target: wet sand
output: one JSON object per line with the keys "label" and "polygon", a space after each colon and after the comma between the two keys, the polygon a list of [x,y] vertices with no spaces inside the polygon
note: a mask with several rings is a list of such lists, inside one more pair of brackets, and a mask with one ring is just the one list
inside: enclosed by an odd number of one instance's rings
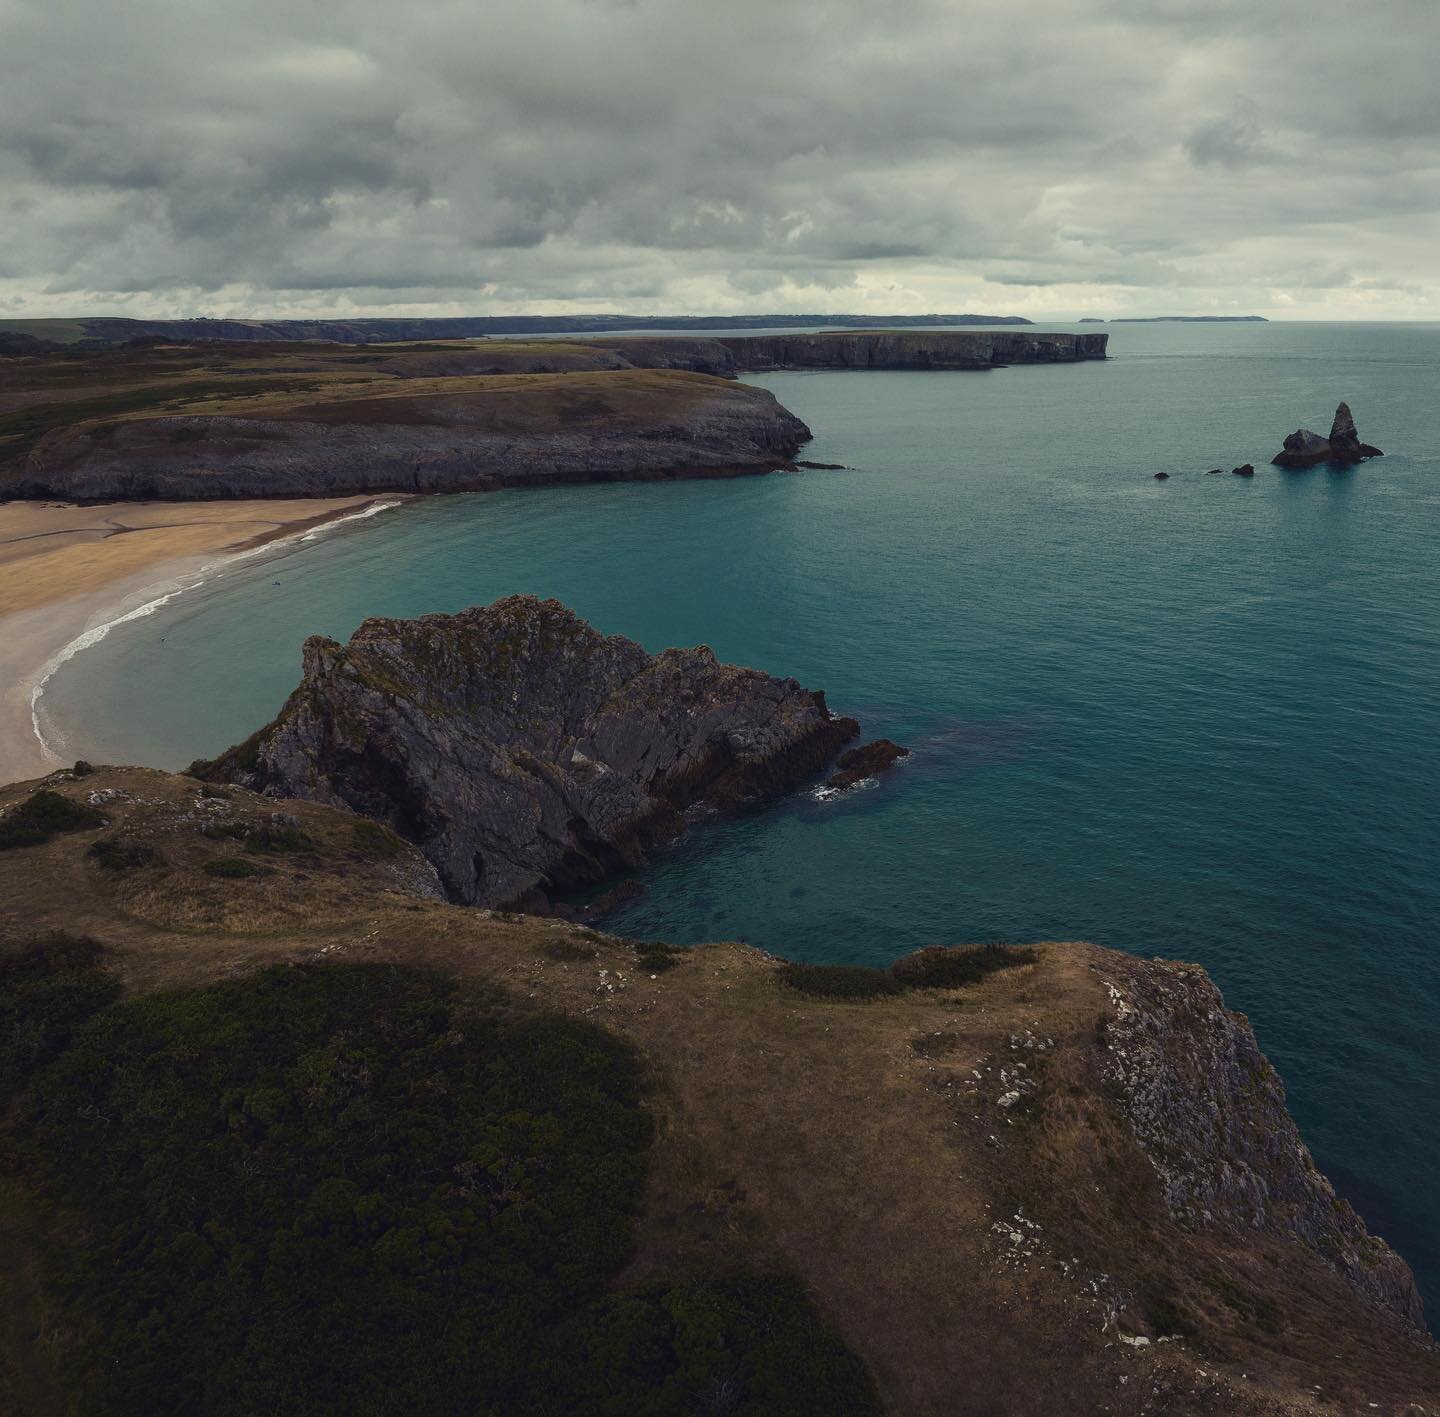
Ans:
{"label": "wet sand", "polygon": [[41,775],[61,765],[38,740],[32,722],[32,693],[58,656],[79,636],[183,584],[225,558],[401,498],[358,496],[344,498],[183,503],[120,503],[89,506],[32,502],[0,503],[0,784]]}

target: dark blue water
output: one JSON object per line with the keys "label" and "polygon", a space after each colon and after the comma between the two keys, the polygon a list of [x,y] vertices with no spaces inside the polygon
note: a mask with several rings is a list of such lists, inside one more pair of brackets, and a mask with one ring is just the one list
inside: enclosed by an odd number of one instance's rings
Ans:
{"label": "dark blue water", "polygon": [[[1440,1224],[1431,1210],[1440,1150],[1440,572],[1440,325],[1113,326],[1110,363],[977,374],[788,374],[757,378],[818,433],[806,455],[850,470],[671,486],[608,486],[440,499],[407,508],[308,548],[235,571],[82,654],[53,681],[48,699],[86,756],[174,766],[245,736],[269,716],[298,677],[298,641],[309,632],[345,637],[364,615],[449,610],[519,591],[558,596],[602,628],[658,647],[707,642],[723,657],[794,675],[916,754],[879,787],[827,805],[802,794],[760,815],[698,832],[644,875],[650,892],[614,928],[681,941],[737,936],[793,958],[882,963],[927,942],[1072,938],[1202,962],[1253,1021],[1319,1161],[1419,1272],[1433,1311],[1440,1309]],[[1263,465],[1300,422],[1324,430],[1341,396],[1386,458],[1349,471],[1282,472]],[[1261,468],[1254,480],[1201,475],[1244,460]]]}

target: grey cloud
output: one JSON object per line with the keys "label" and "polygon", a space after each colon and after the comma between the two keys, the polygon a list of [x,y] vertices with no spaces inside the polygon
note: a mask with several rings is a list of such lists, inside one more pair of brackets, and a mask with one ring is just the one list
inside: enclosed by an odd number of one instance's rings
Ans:
{"label": "grey cloud", "polygon": [[342,7],[211,0],[0,0],[0,305],[12,312],[236,313],[634,309],[1008,309],[1040,315],[1109,306],[1328,306],[1364,291],[1367,311],[1440,316],[1440,280],[1418,254],[1437,236],[1440,184],[1433,158],[1440,104],[1430,71],[1440,20],[1429,0],[1381,0],[1365,14],[1338,0],[1031,0],[832,1],[821,7],[734,0],[724,7],[674,0],[347,1]]}

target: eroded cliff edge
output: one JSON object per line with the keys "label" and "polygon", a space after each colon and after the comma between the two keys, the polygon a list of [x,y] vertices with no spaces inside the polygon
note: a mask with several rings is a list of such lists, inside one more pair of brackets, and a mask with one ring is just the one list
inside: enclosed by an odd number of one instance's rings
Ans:
{"label": "eroded cliff edge", "polygon": [[681,832],[689,808],[735,809],[751,799],[785,790],[817,771],[859,730],[855,721],[831,714],[822,693],[760,671],[721,664],[706,646],[651,655],[630,639],[603,636],[557,601],[514,596],[458,614],[364,621],[346,646],[317,636],[304,643],[302,681],[275,720],[246,743],[197,768],[207,779],[231,781],[274,795],[346,805],[379,820],[422,848],[454,900],[495,907],[532,909],[643,860],[647,847]]}
{"label": "eroded cliff edge", "polygon": [[[588,1020],[633,1042],[653,1072],[657,1143],[632,1272],[655,1275],[676,1264],[786,1263],[872,1368],[889,1411],[950,1417],[955,1413],[1265,1414],[1432,1410],[1440,1388],[1435,1347],[1417,1330],[1406,1268],[1346,1214],[1340,1251],[1325,1236],[1330,1195],[1297,1138],[1244,1019],[1227,1012],[1202,970],[1072,943],[1040,944],[981,979],[884,990],[867,999],[796,991],[773,956],[733,943],[674,952],[536,917],[508,916],[444,903],[421,853],[347,811],[143,769],[106,768],[0,789],[0,820],[42,789],[94,814],[50,838],[0,852],[0,952],[57,929],[94,938],[129,996],[235,979],[275,962],[397,963],[440,971],[463,988],[505,987],[538,1006]],[[0,1197],[0,1279],[20,1314],[45,1257],[29,1251],[8,1189]],[[0,1394],[12,1344],[44,1344],[44,1327],[0,1326]],[[316,1089],[316,1126],[354,1094]],[[1362,1251],[1358,1272],[1343,1249]]]}
{"label": "eroded cliff edge", "polygon": [[84,500],[307,496],[377,491],[463,491],[576,482],[724,475],[768,471],[787,465],[811,432],[765,390],[706,375],[678,371],[625,369],[572,374],[407,378],[400,393],[385,387],[321,399],[280,389],[248,408],[229,412],[221,400],[172,414],[134,416],[107,422],[63,424],[39,440],[24,465],[13,495]]}

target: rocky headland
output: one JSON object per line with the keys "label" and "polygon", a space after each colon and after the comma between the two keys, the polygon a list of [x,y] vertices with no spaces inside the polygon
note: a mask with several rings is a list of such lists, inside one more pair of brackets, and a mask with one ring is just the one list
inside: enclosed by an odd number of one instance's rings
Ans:
{"label": "rocky headland", "polygon": [[[93,1378],[144,1394],[153,1364],[172,1362],[203,1388],[222,1379],[172,1336],[192,1292],[234,1294],[255,1251],[305,1256],[307,1297],[336,1252],[345,1258],[331,1335],[368,1320],[377,1264],[389,1294],[406,1303],[432,1249],[444,1265],[467,1262],[502,1222],[519,1236],[519,1260],[550,1231],[518,1223],[551,1191],[555,1141],[530,1164],[525,1127],[541,1127],[540,1142],[570,1134],[549,1118],[566,1076],[581,1078],[618,1038],[643,1061],[653,1142],[631,1214],[576,1233],[577,1263],[602,1250],[643,1281],[744,1269],[791,1272],[873,1377],[883,1410],[913,1417],[1047,1413],[1256,1417],[1435,1410],[1440,1372],[1407,1268],[1335,1195],[1293,1128],[1280,1084],[1243,1017],[1228,1010],[1202,969],[1073,943],[926,950],[883,969],[802,968],[733,942],[679,950],[544,919],[449,904],[421,850],[352,810],[149,770],[101,767],[0,788],[0,964],[10,962],[4,1082],[39,1072],[39,1100],[93,1069],[92,1106],[51,1113],[84,1184],[64,1191],[30,1148],[9,1148],[1,1205],[0,1407],[19,1412],[98,1410],[65,1402],[91,1338],[75,1286],[94,1229],[96,1188],[115,1184],[98,1162],[130,1139],[114,1108],[152,1129],[185,1097],[207,1140],[137,1154],[125,1177],[163,1175],[132,1222],[156,1242],[127,1254],[125,1285],[184,1272],[188,1283],[150,1286],[138,1311],[149,1346]],[[396,1190],[361,1208],[344,1170],[320,1168],[310,1189],[271,1200],[298,1142],[321,1147],[359,1121],[373,1138],[355,1175],[393,1165],[394,1138],[477,1163],[440,1168],[418,1194],[437,1211],[425,1250],[391,1216]],[[389,1008],[410,987],[396,967],[437,975],[459,1002],[507,1009],[523,1023],[526,1048],[505,1078],[494,1128],[477,1132],[454,1105],[447,1059],[488,1058],[494,1034],[457,1007]],[[368,978],[375,986],[347,1028],[310,1035],[282,1013],[258,1058],[238,1057],[236,1005],[258,990],[261,1010]],[[387,1059],[414,1038],[429,1046],[416,1078],[434,1105],[421,1116],[395,1110]],[[723,1335],[743,1398],[755,1331],[706,1306],[703,1332]],[[185,1068],[154,1067],[155,1021],[180,1011],[188,1031],[163,1056]],[[564,1066],[541,1093],[526,1084],[525,1062],[560,1046]],[[271,1315],[240,1306],[230,1324],[241,1349]],[[599,1363],[617,1345],[571,1351],[573,1364]],[[571,1114],[574,1129],[605,1099],[592,1091]],[[217,1204],[252,1228],[206,1224]],[[363,1030],[372,1016],[387,1030],[384,1054]],[[294,1045],[296,1064],[279,1066],[273,1049]],[[477,1225],[442,1224],[476,1205]],[[636,1295],[626,1325],[648,1322]],[[306,1358],[324,1376],[326,1344]],[[593,1030],[574,1048],[573,1020]]]}
{"label": "rocky headland", "polygon": [[319,636],[305,642],[303,679],[275,720],[246,743],[194,769],[208,780],[233,782],[273,795],[347,806],[383,823],[425,852],[454,901],[510,909],[548,909],[554,897],[597,884],[613,872],[640,864],[649,846],[678,836],[691,808],[734,810],[755,799],[786,790],[816,772],[859,730],[856,721],[831,714],[821,693],[759,671],[720,664],[706,646],[651,655],[628,638],[602,635],[558,602],[515,596],[458,615],[366,620],[345,646]]}
{"label": "rocky headland", "polygon": [[1379,449],[1360,441],[1348,403],[1341,402],[1337,408],[1328,438],[1303,427],[1285,438],[1282,451],[1272,459],[1272,464],[1283,468],[1300,469],[1327,463],[1339,466],[1353,465],[1369,457],[1384,456]]}
{"label": "rocky headland", "polygon": [[727,337],[717,340],[731,351],[740,370],[757,371],[784,369],[860,369],[983,370],[1014,364],[1066,363],[1107,358],[1108,334],[1034,333],[1027,331],[852,331],[778,336]]}
{"label": "rocky headland", "polygon": [[703,375],[674,371],[622,370],[570,374],[407,380],[404,393],[385,388],[360,396],[320,398],[278,392],[259,408],[231,411],[221,402],[170,414],[135,416],[99,424],[65,424],[42,437],[27,457],[13,495],[83,501],[325,495],[378,491],[436,492],[613,480],[730,475],[785,467],[811,433],[766,390]]}
{"label": "rocky headland", "polygon": [[724,476],[788,468],[811,432],[766,390],[734,382],[741,372],[784,368],[981,370],[1009,363],[1050,363],[1105,358],[1105,336],[999,331],[866,331],[749,338],[623,336],[589,340],[499,340],[380,346],[213,343],[159,344],[0,358],[0,498],[100,501],[332,496],[376,492],[449,492],[573,482]]}

